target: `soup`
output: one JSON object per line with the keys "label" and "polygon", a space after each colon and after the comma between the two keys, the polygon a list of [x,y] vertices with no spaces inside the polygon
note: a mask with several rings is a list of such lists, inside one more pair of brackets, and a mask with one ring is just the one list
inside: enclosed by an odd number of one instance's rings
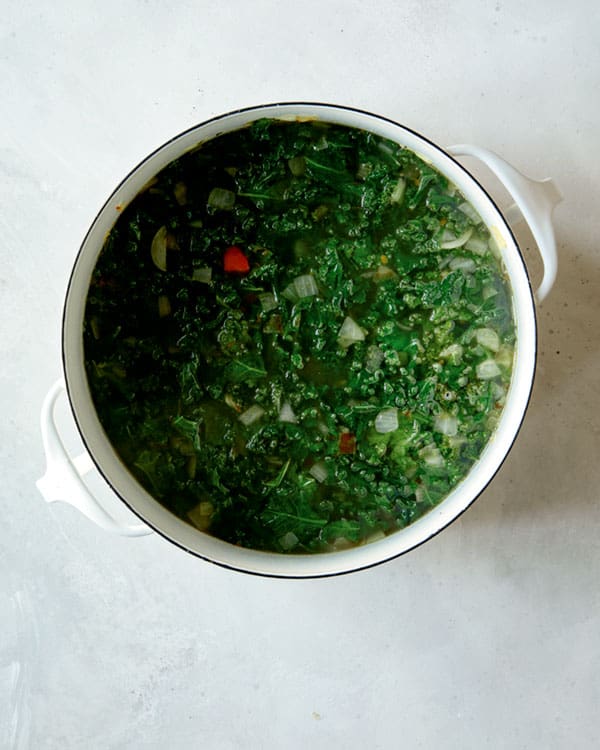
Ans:
{"label": "soup", "polygon": [[503,407],[511,375],[515,331],[509,289],[494,240],[474,209],[448,180],[411,151],[367,131],[319,122],[261,121],[201,144],[164,168],[121,213],[100,254],[90,283],[84,329],[85,365],[92,398],[106,434],[129,471],[165,507],[200,530],[237,545],[282,553],[326,552],[372,541],[405,527],[440,503],[468,472],[490,439]]}

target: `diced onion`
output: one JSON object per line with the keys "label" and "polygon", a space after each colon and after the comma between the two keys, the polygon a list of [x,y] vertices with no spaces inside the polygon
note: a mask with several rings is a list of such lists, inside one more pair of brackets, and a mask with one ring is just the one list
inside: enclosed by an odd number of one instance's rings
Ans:
{"label": "diced onion", "polygon": [[372,276],[373,280],[377,282],[392,278],[397,277],[397,273],[393,269],[386,265],[380,264]]}
{"label": "diced onion", "polygon": [[475,331],[475,337],[478,343],[488,349],[494,352],[498,351],[500,347],[500,340],[498,334],[492,328],[480,328]]}
{"label": "diced onion", "polygon": [[444,458],[435,444],[432,443],[427,445],[419,451],[419,455],[425,463],[432,467],[440,468],[440,467],[444,466]]}
{"label": "diced onion", "polygon": [[224,399],[226,404],[238,412],[241,412],[241,408],[230,393],[226,393]]}
{"label": "diced onion", "polygon": [[197,281],[203,283],[210,283],[212,279],[212,268],[208,267],[201,267],[193,269],[192,278],[193,281]]}
{"label": "diced onion", "polygon": [[463,445],[467,442],[467,440],[464,435],[457,435],[449,437],[448,442],[451,447],[455,450],[459,449]]}
{"label": "diced onion", "polygon": [[402,202],[404,195],[406,186],[406,182],[404,178],[400,177],[393,190],[390,197],[390,202],[393,203],[399,204]]}
{"label": "diced onion", "polygon": [[224,210],[231,210],[235,204],[236,196],[234,192],[223,188],[216,187],[212,189],[209,194],[207,202],[209,207]]}
{"label": "diced onion", "polygon": [[90,320],[90,327],[93,335],[96,340],[100,339],[101,333],[101,329],[98,318],[94,315]]}
{"label": "diced onion", "polygon": [[499,350],[495,358],[498,365],[502,366],[506,368],[510,368],[512,364],[514,356],[514,351],[512,346],[508,345],[503,345]]}
{"label": "diced onion", "polygon": [[471,204],[465,201],[458,206],[458,209],[468,218],[475,224],[481,223],[481,219],[479,215],[476,211]]}
{"label": "diced onion", "polygon": [[367,162],[363,162],[359,164],[356,175],[357,178],[363,180],[367,178],[371,174],[373,167],[372,163]]}
{"label": "diced onion", "polygon": [[167,230],[166,226],[161,226],[155,234],[151,244],[151,257],[154,265],[162,271],[167,271],[167,263],[166,259],[167,255]]}
{"label": "diced onion", "polygon": [[207,530],[210,526],[213,514],[214,514],[214,507],[210,501],[201,501],[200,503],[190,510],[187,514],[187,516],[197,529],[203,531]]}
{"label": "diced onion", "polygon": [[442,242],[440,244],[441,249],[453,249],[461,247],[468,241],[471,236],[473,232],[473,228],[471,227],[462,234],[460,236],[447,239],[442,238]]}
{"label": "diced onion", "polygon": [[380,367],[384,359],[384,352],[380,348],[375,345],[372,345],[367,348],[365,363],[365,368],[368,372],[373,373]]}
{"label": "diced onion", "polygon": [[319,421],[317,425],[317,429],[324,435],[328,435],[329,434],[329,430],[327,426],[324,422],[320,421]]}
{"label": "diced onion", "polygon": [[285,298],[292,302],[292,303],[296,303],[299,299],[294,283],[293,282],[285,288],[281,294]]}
{"label": "diced onion", "polygon": [[239,421],[241,421],[245,426],[249,426],[260,419],[264,415],[265,411],[263,408],[255,404],[250,407],[239,416]]}
{"label": "diced onion", "polygon": [[463,257],[459,257],[461,256],[452,258],[449,264],[449,267],[452,271],[457,270],[462,270],[466,272],[471,272],[475,270],[476,266],[475,261],[471,258]]}
{"label": "diced onion", "polygon": [[398,416],[398,409],[393,407],[389,408],[385,408],[378,413],[375,419],[375,429],[377,433],[384,434],[397,430],[399,425]]}
{"label": "diced onion", "polygon": [[466,249],[479,255],[484,255],[489,251],[488,243],[484,240],[478,237],[471,237],[465,244],[465,249]]}
{"label": "diced onion", "polygon": [[452,364],[456,364],[460,363],[464,351],[462,345],[457,343],[453,343],[441,351],[439,357],[449,360]]}
{"label": "diced onion", "polygon": [[299,540],[297,536],[293,532],[289,531],[283,536],[279,539],[279,543],[284,550],[289,550],[294,548],[298,544]]}
{"label": "diced onion", "polygon": [[168,317],[171,313],[171,305],[168,296],[164,295],[160,295],[158,298],[158,313],[160,318]]}
{"label": "diced onion", "polygon": [[295,424],[298,420],[289,402],[287,400],[282,406],[279,415],[279,422],[285,422]]}
{"label": "diced onion", "polygon": [[505,399],[506,393],[504,386],[500,383],[492,383],[492,394],[497,401],[503,404]]}
{"label": "diced onion", "polygon": [[314,278],[311,274],[307,274],[297,277],[293,282],[296,293],[299,298],[303,298],[318,295],[318,288]]}
{"label": "diced onion", "polygon": [[497,295],[498,294],[498,290],[493,286],[485,286],[482,290],[482,296],[484,300],[486,300]]}
{"label": "diced onion", "polygon": [[187,200],[187,189],[185,183],[180,181],[174,187],[174,196],[178,204],[182,206],[186,204]]}
{"label": "diced onion", "polygon": [[352,548],[354,545],[352,541],[345,537],[341,536],[335,538],[331,543],[331,548],[337,551],[348,549]]}
{"label": "diced onion", "polygon": [[278,304],[273,294],[268,292],[259,295],[258,297],[263,311],[268,312],[276,308]]}
{"label": "diced onion", "polygon": [[300,176],[304,174],[306,169],[306,162],[304,156],[298,156],[292,158],[288,160],[288,166],[293,176]]}
{"label": "diced onion", "polygon": [[344,320],[338,334],[338,342],[342,348],[347,348],[357,342],[365,340],[365,334],[363,330],[351,317],[347,316]]}
{"label": "diced onion", "polygon": [[500,370],[495,360],[491,359],[487,359],[479,363],[476,367],[476,371],[477,377],[481,380],[490,380],[500,375]]}
{"label": "diced onion", "polygon": [[415,498],[417,502],[418,503],[422,503],[426,498],[426,493],[424,488],[422,485],[418,485],[415,490]]}
{"label": "diced onion", "polygon": [[328,476],[328,470],[323,461],[318,461],[312,465],[308,473],[315,479],[320,483],[324,482]]}
{"label": "diced onion", "polygon": [[456,417],[447,413],[443,413],[436,416],[434,420],[434,430],[446,436],[456,436],[458,429],[458,421]]}

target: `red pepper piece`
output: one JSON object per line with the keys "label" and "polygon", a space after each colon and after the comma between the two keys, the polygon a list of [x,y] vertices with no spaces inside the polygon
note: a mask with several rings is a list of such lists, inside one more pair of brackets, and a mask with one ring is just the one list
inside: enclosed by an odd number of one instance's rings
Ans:
{"label": "red pepper piece", "polygon": [[339,443],[338,443],[340,454],[351,454],[355,453],[356,449],[356,438],[354,434],[350,432],[342,432],[339,437]]}
{"label": "red pepper piece", "polygon": [[229,246],[224,253],[224,271],[227,273],[245,274],[249,272],[250,268],[248,259],[238,246]]}

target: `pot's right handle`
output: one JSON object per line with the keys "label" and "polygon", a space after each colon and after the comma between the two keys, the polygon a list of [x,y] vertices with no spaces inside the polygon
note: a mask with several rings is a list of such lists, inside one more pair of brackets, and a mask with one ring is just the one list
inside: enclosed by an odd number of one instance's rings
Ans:
{"label": "pot's right handle", "polygon": [[45,475],[35,483],[46,502],[64,502],[70,504],[103,529],[126,536],[140,536],[152,533],[152,529],[142,523],[131,525],[119,522],[108,513],[91,493],[82,478],[87,473],[95,467],[88,453],[84,453],[74,458],[69,455],[59,434],[54,415],[56,401],[66,390],[64,382],[60,379],[52,386],[44,400],[41,413],[41,430],[47,466]]}
{"label": "pot's right handle", "polygon": [[552,224],[552,211],[562,200],[562,196],[556,185],[550,178],[538,181],[525,176],[493,152],[483,148],[467,144],[459,144],[446,149],[454,156],[473,156],[487,165],[503,184],[516,203],[508,209],[507,214],[515,218],[515,208],[527,223],[537,244],[543,262],[544,272],[542,281],[536,293],[538,303],[542,302],[550,291],[555,281],[557,269],[557,256],[555,236]]}

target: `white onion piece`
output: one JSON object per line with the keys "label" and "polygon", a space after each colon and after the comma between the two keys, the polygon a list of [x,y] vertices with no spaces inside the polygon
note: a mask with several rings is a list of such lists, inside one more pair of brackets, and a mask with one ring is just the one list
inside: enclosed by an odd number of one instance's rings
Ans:
{"label": "white onion piece", "polygon": [[372,276],[373,280],[377,282],[392,278],[397,277],[397,273],[393,269],[386,265],[381,264],[375,271]]}
{"label": "white onion piece", "polygon": [[457,364],[461,361],[463,354],[463,348],[461,344],[456,343],[451,344],[440,352],[440,357],[451,361],[452,364]]}
{"label": "white onion piece", "polygon": [[443,236],[440,245],[440,249],[455,249],[461,247],[466,244],[473,232],[473,228],[469,228],[469,229],[459,236],[451,239],[444,240]]}
{"label": "white onion piece", "polygon": [[465,244],[465,249],[466,249],[479,255],[484,255],[489,251],[488,243],[484,240],[480,238],[476,237],[471,237]]}
{"label": "white onion piece", "polygon": [[384,353],[377,345],[370,345],[367,350],[365,362],[365,368],[368,372],[373,373],[380,367],[384,359]]}
{"label": "white onion piece", "polygon": [[503,385],[499,383],[492,383],[492,394],[496,400],[502,404],[505,402],[506,391]]}
{"label": "white onion piece", "polygon": [[456,436],[458,429],[458,421],[456,417],[447,413],[443,413],[436,416],[434,420],[434,430],[446,436]]}
{"label": "white onion piece", "polygon": [[232,210],[235,204],[236,196],[234,192],[223,188],[216,187],[212,189],[209,194],[207,202],[209,207],[224,210]]}
{"label": "white onion piece", "polygon": [[298,302],[299,298],[295,286],[294,281],[285,288],[281,294],[285,298],[294,303]]}
{"label": "white onion piece", "polygon": [[167,271],[167,263],[166,259],[167,255],[167,230],[166,226],[161,226],[154,235],[151,245],[151,257],[154,265],[162,271]]}
{"label": "white onion piece", "polygon": [[257,421],[264,415],[265,411],[263,408],[255,404],[250,407],[240,415],[238,419],[246,426],[249,426]]}
{"label": "white onion piece", "polygon": [[278,304],[273,294],[268,292],[258,295],[258,296],[263,312],[268,312],[276,308]]}
{"label": "white onion piece", "polygon": [[303,175],[306,170],[306,162],[304,156],[298,156],[292,158],[288,160],[288,166],[293,176],[297,177]]}
{"label": "white onion piece", "polygon": [[288,532],[278,540],[282,548],[286,550],[289,550],[293,548],[297,545],[299,540],[297,536],[292,532]]}
{"label": "white onion piece", "polygon": [[468,218],[475,224],[481,223],[481,219],[479,215],[476,211],[471,204],[465,201],[458,206],[458,209]]}
{"label": "white onion piece", "polygon": [[377,433],[384,434],[397,430],[399,425],[398,418],[398,409],[393,407],[382,409],[375,418],[375,429]]}
{"label": "white onion piece", "polygon": [[312,465],[308,473],[315,479],[320,483],[324,482],[328,476],[328,470],[323,461],[318,461]]}
{"label": "white onion piece", "polygon": [[402,202],[404,195],[406,186],[406,182],[404,178],[400,177],[390,196],[390,202],[393,203],[399,204]]}
{"label": "white onion piece", "polygon": [[303,298],[318,295],[318,288],[314,278],[311,274],[307,274],[297,277],[293,282],[296,293],[299,298]]}
{"label": "white onion piece", "polygon": [[160,318],[166,317],[170,315],[172,310],[169,298],[165,295],[160,295],[158,298],[158,313]]}
{"label": "white onion piece", "polygon": [[282,406],[279,415],[279,422],[285,422],[295,424],[298,420],[289,402],[287,400]]}
{"label": "white onion piece", "polygon": [[497,363],[501,366],[506,368],[510,368],[513,362],[514,355],[514,351],[512,346],[508,345],[503,345],[499,350],[495,358]]}
{"label": "white onion piece", "polygon": [[448,439],[448,442],[451,447],[456,450],[458,449],[467,442],[467,440],[464,435],[458,435],[454,436],[450,436]]}
{"label": "white onion piece", "polygon": [[452,271],[457,270],[462,270],[467,272],[471,272],[475,270],[476,266],[475,261],[471,258],[462,257],[458,257],[452,258],[449,264],[449,267]]}
{"label": "white onion piece", "polygon": [[488,349],[494,352],[498,351],[500,347],[500,340],[498,334],[492,328],[481,328],[475,330],[475,337],[478,343]]}
{"label": "white onion piece", "polygon": [[202,531],[206,531],[210,526],[213,514],[214,514],[214,507],[210,501],[201,501],[200,503],[190,510],[187,514],[187,516],[194,525],[197,528]]}
{"label": "white onion piece", "polygon": [[481,380],[490,380],[500,375],[500,370],[495,360],[491,359],[487,359],[479,363],[476,367],[476,371],[477,377]]}
{"label": "white onion piece", "polygon": [[432,467],[440,468],[444,466],[444,458],[435,444],[432,443],[427,445],[419,451],[419,455],[425,463]]}
{"label": "white onion piece", "polygon": [[338,342],[342,348],[347,348],[357,342],[365,340],[365,334],[363,330],[351,317],[347,316],[344,320],[338,334]]}
{"label": "white onion piece", "polygon": [[193,281],[197,281],[203,283],[210,283],[212,279],[212,268],[208,267],[201,267],[193,269],[192,278]]}

